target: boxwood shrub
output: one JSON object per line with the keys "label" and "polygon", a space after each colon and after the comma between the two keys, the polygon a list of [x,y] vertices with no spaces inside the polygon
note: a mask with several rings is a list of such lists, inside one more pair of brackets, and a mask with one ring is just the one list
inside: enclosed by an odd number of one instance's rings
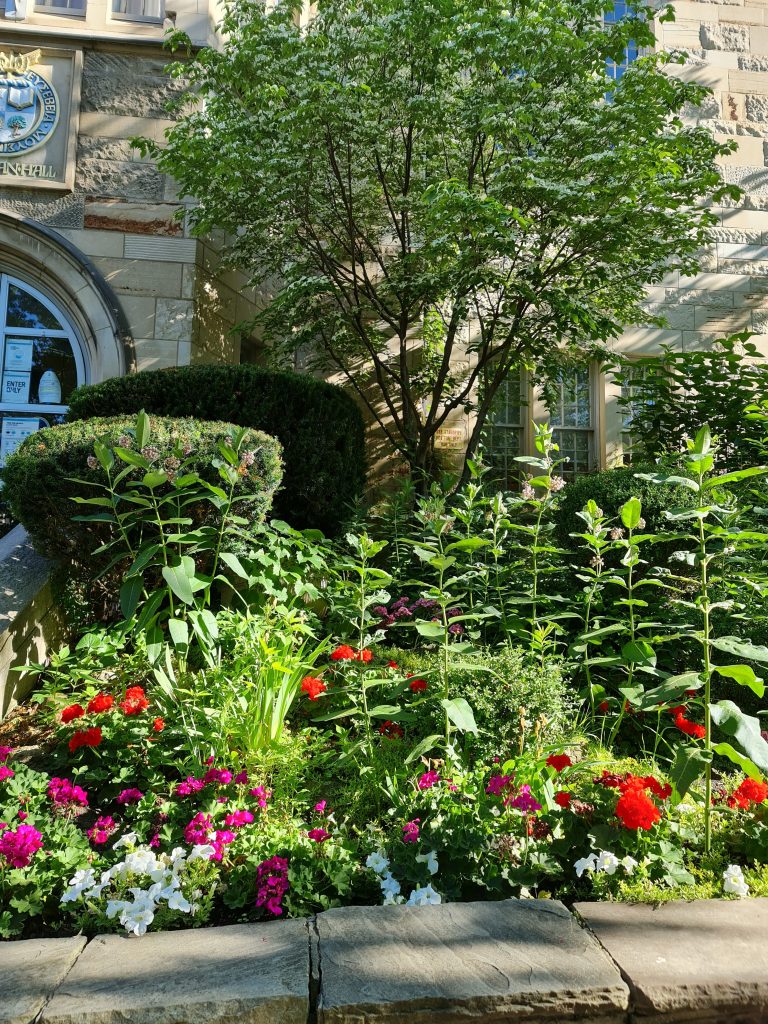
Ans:
{"label": "boxwood shrub", "polygon": [[271,371],[247,365],[201,365],[148,371],[78,388],[70,397],[69,420],[82,420],[90,417],[145,412],[167,416],[189,416],[202,420],[222,420],[263,431],[279,439],[284,449],[284,486],[276,498],[274,514],[296,528],[316,527],[329,535],[337,534],[343,522],[362,495],[365,479],[364,421],[353,399],[340,388],[305,375]]}
{"label": "boxwood shrub", "polygon": [[[108,527],[96,522],[76,522],[72,517],[90,511],[71,500],[77,496],[88,497],[102,492],[89,491],[88,482],[104,483],[104,474],[100,467],[92,468],[87,462],[94,452],[94,441],[98,439],[111,446],[135,427],[136,416],[90,419],[43,429],[26,439],[8,459],[2,474],[3,494],[16,518],[25,526],[38,552],[53,559],[77,563],[98,570],[98,565],[87,565],[95,548],[106,539]],[[190,447],[190,469],[212,483],[221,483],[217,469],[210,463],[219,455],[217,442],[235,429],[231,423],[207,422],[151,416],[151,444],[161,451],[172,447],[177,440]],[[254,496],[237,504],[237,514],[253,522],[263,519],[269,510],[282,476],[280,445],[276,439],[258,431],[248,431],[243,445],[254,452],[255,460],[249,475],[239,486],[243,493]],[[217,513],[206,501],[202,509],[188,508],[185,513],[204,521]]]}

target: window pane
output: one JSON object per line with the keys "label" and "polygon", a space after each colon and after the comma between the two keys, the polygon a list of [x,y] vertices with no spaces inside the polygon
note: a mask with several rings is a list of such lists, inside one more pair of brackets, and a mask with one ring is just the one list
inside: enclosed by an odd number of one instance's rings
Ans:
{"label": "window pane", "polygon": [[86,8],[86,0],[36,0],[35,9],[51,13],[84,15]]}
{"label": "window pane", "polygon": [[164,7],[163,0],[112,0],[112,10],[113,16],[123,17],[127,19],[150,19],[162,21],[164,16]]}
{"label": "window pane", "polygon": [[521,454],[523,426],[523,404],[521,394],[521,378],[519,374],[511,374],[504,381],[495,396],[488,418],[483,438],[487,461],[490,467],[489,480],[505,488],[517,487],[521,472],[519,464],[514,461],[515,457]]}
{"label": "window pane", "polygon": [[559,456],[570,460],[561,467],[562,474],[567,480],[577,474],[588,473],[593,467],[593,435],[591,377],[589,367],[580,367],[564,371],[555,383],[555,394],[549,407],[551,425],[553,429],[553,440],[559,446]]}
{"label": "window pane", "polygon": [[14,285],[9,285],[8,296],[7,327],[34,329],[65,330],[61,323],[42,303],[27,292]]}

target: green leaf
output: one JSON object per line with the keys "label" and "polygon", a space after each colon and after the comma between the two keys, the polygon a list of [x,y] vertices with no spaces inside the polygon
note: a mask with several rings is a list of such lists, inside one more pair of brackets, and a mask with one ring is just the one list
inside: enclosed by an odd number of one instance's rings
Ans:
{"label": "green leaf", "polygon": [[713,721],[725,735],[735,740],[739,747],[759,768],[764,773],[768,773],[768,744],[762,737],[759,719],[744,714],[732,701],[724,700],[710,706],[710,714]]}
{"label": "green leaf", "polygon": [[701,747],[681,745],[677,748],[672,766],[670,770],[670,778],[678,798],[682,799],[696,780],[705,772],[707,764],[711,762],[711,754]]}
{"label": "green leaf", "polygon": [[220,560],[236,575],[242,579],[248,581],[250,577],[237,556],[229,552],[225,552],[220,555]]}
{"label": "green leaf", "polygon": [[632,497],[620,508],[620,514],[623,525],[629,530],[634,530],[638,525],[641,518],[642,509],[640,500],[636,497]]}
{"label": "green leaf", "polygon": [[185,620],[174,618],[169,618],[168,623],[168,628],[174,647],[178,650],[187,651],[189,644],[189,631],[188,624]]}
{"label": "green leaf", "polygon": [[748,468],[714,477],[706,481],[704,485],[705,489],[712,489],[726,484],[735,483],[745,479],[768,474],[768,467],[760,466]]}
{"label": "green leaf", "polygon": [[710,640],[711,646],[726,653],[735,655],[749,660],[768,664],[768,647],[754,645],[735,636],[726,636]]}
{"label": "green leaf", "polygon": [[625,664],[630,665],[635,665],[643,667],[655,667],[657,661],[655,650],[646,641],[636,640],[624,644],[622,648],[622,658]]}
{"label": "green leaf", "polygon": [[94,443],[94,453],[101,466],[106,472],[110,471],[114,464],[114,457],[112,451],[102,442],[97,439]]}
{"label": "green leaf", "polygon": [[658,686],[645,691],[639,703],[639,707],[644,710],[654,709],[658,704],[675,703],[687,690],[701,688],[702,680],[697,673],[692,672],[670,677]]}
{"label": "green leaf", "polygon": [[477,735],[478,730],[472,709],[468,702],[463,698],[455,698],[448,700],[441,700],[441,704],[445,710],[449,719],[460,732],[470,732]]}
{"label": "green leaf", "polygon": [[130,619],[135,614],[138,604],[143,592],[143,580],[141,576],[136,575],[127,577],[120,589],[119,597],[121,613],[125,619]]}
{"label": "green leaf", "polygon": [[399,705],[379,705],[369,710],[369,716],[372,717],[391,718],[397,714],[401,713],[402,709]]}
{"label": "green leaf", "polygon": [[717,665],[712,667],[720,675],[724,677],[733,679],[741,685],[749,687],[758,697],[763,697],[765,690],[764,681],[756,675],[751,667],[747,665],[731,665],[725,666]]}
{"label": "green leaf", "polygon": [[751,759],[741,754],[727,742],[722,742],[713,746],[713,751],[717,754],[725,757],[735,764],[751,778],[757,781],[761,781],[762,776],[760,771]]}
{"label": "green leaf", "polygon": [[151,430],[150,419],[146,412],[142,409],[137,415],[135,431],[137,449],[141,450],[150,442]]}
{"label": "green leaf", "polygon": [[166,472],[150,471],[145,473],[142,479],[142,483],[151,490],[153,490],[158,487],[167,482],[168,478]]}
{"label": "green leaf", "polygon": [[435,734],[428,736],[413,748],[405,759],[405,764],[411,763],[441,744],[444,738],[440,735]]}
{"label": "green leaf", "polygon": [[694,454],[705,455],[711,450],[711,432],[709,426],[705,424],[698,431],[694,440],[692,451]]}
{"label": "green leaf", "polygon": [[432,639],[442,637],[444,633],[444,628],[442,624],[429,622],[415,622],[415,627],[420,635]]}
{"label": "green leaf", "polygon": [[190,557],[184,555],[177,566],[163,566],[162,571],[163,577],[175,596],[186,604],[190,605],[194,604],[194,592],[201,587],[194,585],[202,582],[197,580],[194,560]]}

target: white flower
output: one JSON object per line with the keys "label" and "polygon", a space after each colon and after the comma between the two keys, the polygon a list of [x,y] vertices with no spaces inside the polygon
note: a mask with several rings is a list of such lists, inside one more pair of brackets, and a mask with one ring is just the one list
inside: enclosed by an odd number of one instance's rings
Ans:
{"label": "white flower", "polygon": [[154,910],[147,905],[140,903],[129,907],[125,910],[121,916],[121,922],[129,933],[139,936],[146,934],[147,929],[154,919]]}
{"label": "white flower", "polygon": [[577,877],[581,878],[585,871],[591,872],[595,870],[597,859],[596,854],[592,853],[586,857],[576,861],[574,865]]}
{"label": "white flower", "polygon": [[155,870],[157,866],[157,859],[153,850],[145,847],[137,850],[128,854],[125,859],[126,871],[140,875],[146,875]]}
{"label": "white flower", "polygon": [[397,894],[401,891],[401,887],[399,881],[395,879],[391,872],[387,871],[380,879],[380,886],[383,893],[393,892],[393,894]]}
{"label": "white flower", "polygon": [[638,863],[635,859],[628,855],[627,855],[621,859],[620,864],[624,869],[627,874],[632,874],[634,870],[638,865]]}
{"label": "white flower", "polygon": [[93,870],[89,868],[87,869],[79,869],[69,881],[70,888],[62,895],[60,903],[75,902],[87,888],[88,889],[97,884]]}
{"label": "white flower", "polygon": [[406,905],[411,906],[420,906],[441,904],[442,900],[441,895],[435,891],[431,884],[429,884],[423,888],[417,884],[416,889],[412,891],[407,901]]}
{"label": "white flower", "polygon": [[137,833],[126,833],[113,844],[113,849],[118,849],[125,846],[135,846],[137,837]]}
{"label": "white flower", "polygon": [[187,850],[181,847],[177,847],[173,849],[169,855],[165,855],[165,861],[170,865],[171,869],[175,871],[183,867],[187,857]]}
{"label": "white flower", "polygon": [[382,903],[383,906],[396,905],[400,905],[404,903],[404,896],[396,894],[392,892],[388,892],[385,897]]}
{"label": "white flower", "polygon": [[368,856],[365,863],[367,868],[374,871],[377,874],[382,875],[388,870],[390,863],[388,859],[382,850],[378,850]]}
{"label": "white flower", "polygon": [[105,914],[110,919],[114,918],[117,914],[122,914],[128,905],[124,900],[108,900]]}
{"label": "white flower", "polygon": [[436,851],[432,850],[427,854],[421,854],[416,856],[416,861],[420,863],[425,863],[430,874],[435,875],[439,868]]}
{"label": "white flower", "polygon": [[180,891],[175,891],[169,896],[167,903],[169,909],[173,910],[177,910],[183,913],[190,913],[192,906]]}
{"label": "white flower", "polygon": [[215,848],[209,844],[194,845],[188,857],[188,863],[198,859],[204,859],[208,860],[215,852]]}
{"label": "white flower", "polygon": [[601,851],[595,865],[595,870],[604,872],[609,875],[614,875],[620,863],[616,855],[609,851]]}
{"label": "white flower", "polygon": [[742,867],[735,865],[729,865],[723,875],[725,892],[734,894],[740,897],[746,897],[749,893],[749,887],[743,876]]}

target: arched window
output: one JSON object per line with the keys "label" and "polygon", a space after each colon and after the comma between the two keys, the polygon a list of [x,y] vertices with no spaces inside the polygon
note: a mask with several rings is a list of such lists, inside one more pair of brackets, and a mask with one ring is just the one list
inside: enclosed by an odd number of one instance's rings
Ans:
{"label": "arched window", "polygon": [[72,390],[87,379],[87,369],[82,349],[71,323],[61,309],[40,290],[21,280],[6,274],[0,274],[0,366],[2,370],[0,381],[0,464],[28,436],[41,428],[62,422]]}

